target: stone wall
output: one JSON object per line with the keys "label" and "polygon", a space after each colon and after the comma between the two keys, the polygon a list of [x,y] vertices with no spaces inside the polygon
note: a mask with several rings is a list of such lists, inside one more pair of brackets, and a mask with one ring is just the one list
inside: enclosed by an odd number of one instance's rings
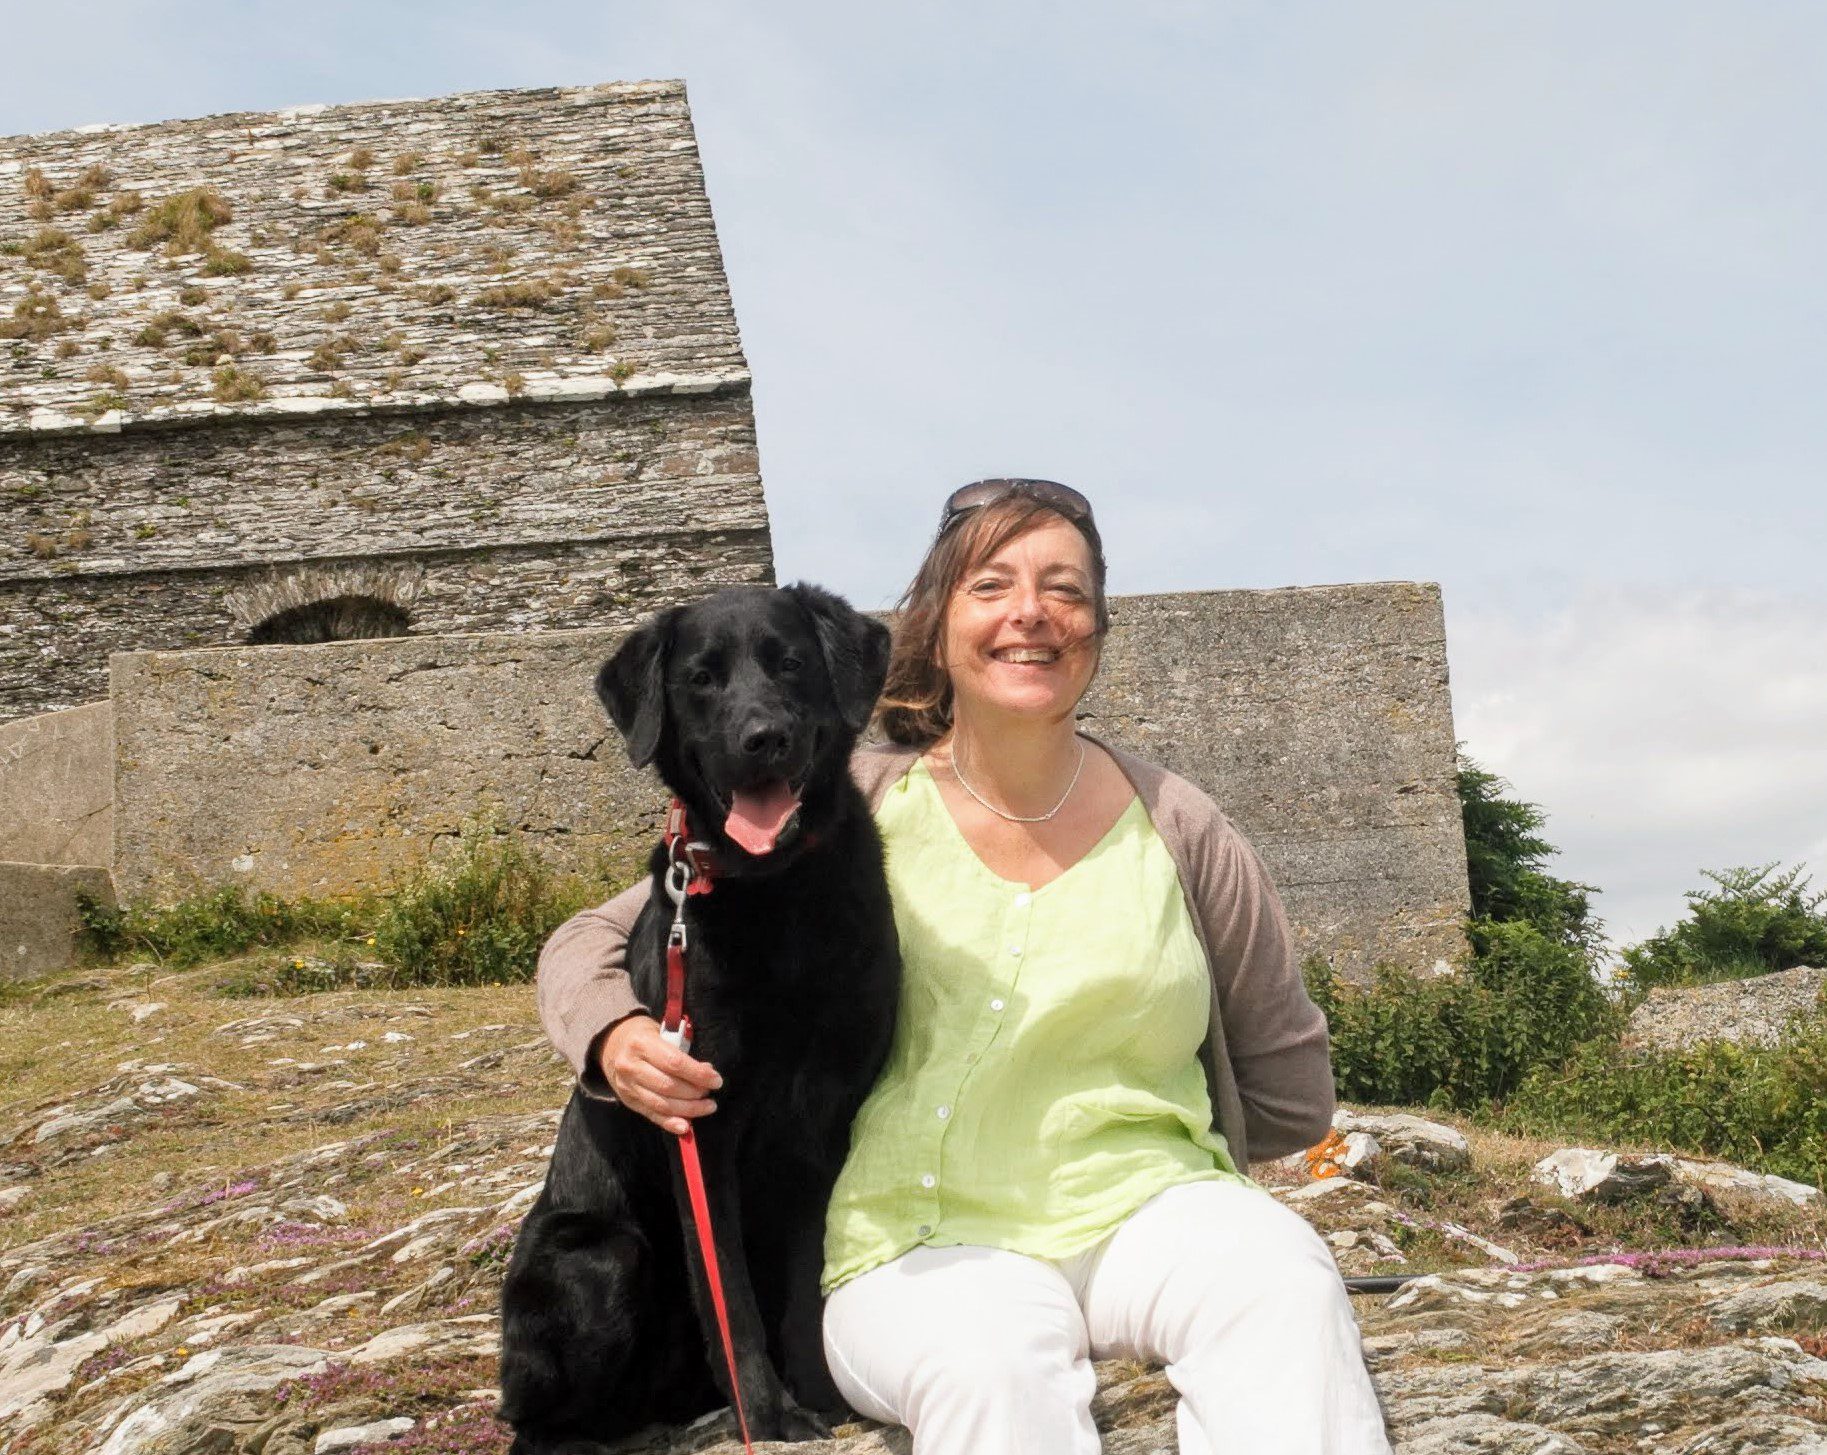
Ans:
{"label": "stone wall", "polygon": [[[112,661],[118,747],[116,881],[123,895],[177,892],[198,883],[241,882],[289,895],[370,886],[408,869],[478,810],[494,807],[556,863],[629,878],[655,836],[661,797],[650,779],[629,770],[621,743],[589,691],[594,668],[642,613],[635,610],[595,631],[122,655]],[[1259,846],[1283,890],[1302,945],[1354,970],[1384,956],[1423,966],[1463,952],[1457,923],[1468,908],[1440,598],[1434,586],[1391,584],[1119,599],[1104,671],[1084,710],[1087,727],[1176,767],[1207,788]]]}
{"label": "stone wall", "polygon": [[0,861],[106,867],[112,862],[113,711],[106,701],[61,712],[44,714],[0,726]]}
{"label": "stone wall", "polygon": [[749,399],[745,389],[707,395],[628,398],[593,404],[510,405],[420,416],[232,424],[92,439],[29,439],[0,444],[0,501],[6,502],[7,536],[34,549],[0,555],[0,720],[104,696],[108,652],[224,644],[246,640],[250,603],[277,586],[297,596],[359,564],[406,596],[415,634],[580,627],[694,594],[706,583],[771,582],[772,564]]}

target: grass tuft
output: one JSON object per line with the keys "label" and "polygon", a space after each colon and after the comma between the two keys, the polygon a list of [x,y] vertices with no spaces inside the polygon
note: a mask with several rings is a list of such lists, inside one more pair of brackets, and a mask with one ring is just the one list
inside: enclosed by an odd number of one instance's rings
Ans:
{"label": "grass tuft", "polygon": [[84,283],[87,277],[86,261],[80,245],[71,234],[60,228],[42,228],[25,241],[22,255],[29,265],[55,275],[73,286]]}
{"label": "grass tuft", "polygon": [[246,254],[232,250],[212,249],[207,256],[203,271],[210,276],[242,276],[253,270],[252,260]]}
{"label": "grass tuft", "polygon": [[541,171],[529,163],[521,166],[518,173],[518,179],[522,187],[539,199],[548,200],[568,196],[577,189],[579,182],[573,173],[561,170]]}
{"label": "grass tuft", "polygon": [[255,401],[266,397],[268,391],[265,381],[257,374],[230,363],[217,368],[213,376],[212,395],[219,402],[227,403]]}
{"label": "grass tuft", "polygon": [[29,285],[26,295],[15,303],[11,317],[0,324],[0,339],[7,339],[41,342],[75,327],[75,323],[64,315],[55,297],[33,285]]}
{"label": "grass tuft", "polygon": [[233,217],[232,208],[215,188],[200,187],[165,198],[146,209],[143,220],[129,237],[129,245],[146,251],[163,243],[172,256],[201,253],[211,250],[211,235],[216,228]]}
{"label": "grass tuft", "polygon": [[534,309],[543,308],[558,295],[558,290],[550,281],[543,279],[531,279],[487,287],[476,294],[473,301],[479,306],[497,308],[521,308]]}

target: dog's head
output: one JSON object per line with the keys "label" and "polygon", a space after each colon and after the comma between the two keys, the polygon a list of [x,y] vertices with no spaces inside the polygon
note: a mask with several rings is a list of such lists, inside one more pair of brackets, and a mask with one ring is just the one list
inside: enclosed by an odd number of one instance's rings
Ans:
{"label": "dog's head", "polygon": [[890,632],[827,591],[803,583],[783,589],[741,588],[726,590],[692,606],[667,610],[632,633],[598,672],[595,691],[625,740],[635,767],[655,764],[664,782],[685,802],[698,832],[712,835],[717,847],[759,860],[797,841],[832,809],[856,738],[867,723],[887,672]]}

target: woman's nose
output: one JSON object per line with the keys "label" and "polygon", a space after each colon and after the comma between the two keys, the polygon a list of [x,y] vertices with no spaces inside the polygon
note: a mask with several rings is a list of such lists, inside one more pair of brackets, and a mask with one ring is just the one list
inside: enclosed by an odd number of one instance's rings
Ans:
{"label": "woman's nose", "polygon": [[1039,621],[1043,615],[1038,588],[1031,584],[1018,584],[1010,595],[1010,616],[1014,622],[1031,623]]}

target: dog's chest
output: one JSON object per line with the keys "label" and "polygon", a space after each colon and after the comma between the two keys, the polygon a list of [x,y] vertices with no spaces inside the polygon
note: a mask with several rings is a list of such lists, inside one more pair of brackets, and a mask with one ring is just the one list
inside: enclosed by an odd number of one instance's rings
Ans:
{"label": "dog's chest", "polygon": [[784,905],[768,916],[705,917],[695,928],[695,939],[687,961],[686,1001],[695,1021],[709,1033],[713,1026],[736,1028],[742,1035],[766,1033],[771,1041],[792,1041],[828,1032],[851,1020],[876,1014],[870,984],[880,978],[879,962],[886,948],[879,927],[840,913],[806,913],[804,905]]}
{"label": "dog's chest", "polygon": [[[866,1063],[885,1046],[884,1031],[891,1024],[897,988],[893,921],[884,890],[878,904],[785,895],[770,899],[732,895],[717,904],[688,903],[683,1006],[693,1025],[694,1053],[751,1088],[778,1081],[796,1086],[827,1071],[839,1078],[852,1074],[856,1062]],[[635,969],[637,991],[656,1009],[666,1001],[666,915],[655,914]]]}

